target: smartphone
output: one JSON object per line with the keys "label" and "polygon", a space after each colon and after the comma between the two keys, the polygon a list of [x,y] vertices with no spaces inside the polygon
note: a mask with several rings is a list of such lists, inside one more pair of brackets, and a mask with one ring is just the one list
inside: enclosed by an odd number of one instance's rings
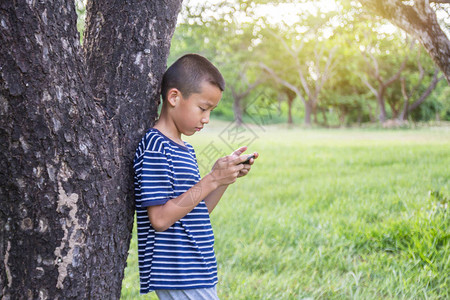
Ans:
{"label": "smartphone", "polygon": [[249,156],[245,161],[240,163],[241,164],[249,164],[250,163],[250,159],[255,158],[255,155],[253,154]]}

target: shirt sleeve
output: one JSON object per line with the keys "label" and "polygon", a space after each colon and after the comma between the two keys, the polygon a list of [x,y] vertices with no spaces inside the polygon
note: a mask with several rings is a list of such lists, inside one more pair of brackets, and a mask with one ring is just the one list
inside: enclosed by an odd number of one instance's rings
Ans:
{"label": "shirt sleeve", "polygon": [[140,192],[141,196],[137,204],[141,207],[145,207],[165,204],[171,197],[173,193],[173,186],[172,184],[173,178],[168,159],[163,153],[155,151],[150,151],[146,150],[143,155],[142,160],[142,165],[140,187]]}

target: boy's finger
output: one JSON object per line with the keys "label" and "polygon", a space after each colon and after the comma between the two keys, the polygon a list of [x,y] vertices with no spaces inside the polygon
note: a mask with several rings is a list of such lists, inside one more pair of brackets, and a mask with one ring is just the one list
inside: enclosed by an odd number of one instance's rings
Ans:
{"label": "boy's finger", "polygon": [[247,175],[249,172],[250,171],[246,169],[242,169],[244,170],[241,170],[239,176],[240,174],[240,177]]}
{"label": "boy's finger", "polygon": [[252,165],[254,163],[255,159],[257,159],[259,157],[259,153],[255,152],[253,154],[253,158],[250,159],[249,164],[250,165]]}
{"label": "boy's finger", "polygon": [[251,164],[242,164],[244,165],[244,169],[243,167],[242,171],[247,170],[248,172],[251,168]]}
{"label": "boy's finger", "polygon": [[243,146],[235,150],[232,154],[233,155],[241,156],[240,155],[247,150],[247,146]]}
{"label": "boy's finger", "polygon": [[[232,162],[232,163],[236,165],[237,165],[241,164],[245,166],[244,162],[248,160],[248,158],[252,155],[243,155],[238,157]],[[251,158],[250,160],[252,160]]]}
{"label": "boy's finger", "polygon": [[234,167],[239,171],[242,171],[245,167],[245,165],[243,164],[238,164]]}

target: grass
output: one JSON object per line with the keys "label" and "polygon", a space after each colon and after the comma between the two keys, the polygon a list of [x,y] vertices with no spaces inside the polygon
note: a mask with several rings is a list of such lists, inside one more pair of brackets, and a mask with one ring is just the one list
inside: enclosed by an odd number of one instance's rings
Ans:
{"label": "grass", "polygon": [[[285,129],[280,127],[246,128],[237,140],[223,131],[228,124],[220,121],[218,125],[186,139],[196,148],[198,159],[213,164],[212,156],[218,157],[221,153],[216,150],[230,152],[227,144],[234,146],[255,134],[248,151],[258,151],[261,155],[247,177],[242,178],[230,187],[211,216],[216,240],[215,247],[219,271],[218,294],[223,299],[450,299],[450,269],[450,219],[448,210],[450,194],[450,128],[426,128],[414,130],[372,130],[350,129],[328,130]],[[122,299],[157,299],[154,293],[140,297],[135,236],[133,236],[122,291]]]}

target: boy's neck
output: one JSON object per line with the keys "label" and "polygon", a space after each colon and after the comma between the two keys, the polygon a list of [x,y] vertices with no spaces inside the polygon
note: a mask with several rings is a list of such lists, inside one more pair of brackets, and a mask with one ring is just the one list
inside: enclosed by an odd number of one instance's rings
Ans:
{"label": "boy's neck", "polygon": [[174,123],[162,112],[161,113],[160,118],[158,119],[153,127],[158,130],[173,141],[182,145],[184,144],[181,138],[181,132],[179,132]]}

